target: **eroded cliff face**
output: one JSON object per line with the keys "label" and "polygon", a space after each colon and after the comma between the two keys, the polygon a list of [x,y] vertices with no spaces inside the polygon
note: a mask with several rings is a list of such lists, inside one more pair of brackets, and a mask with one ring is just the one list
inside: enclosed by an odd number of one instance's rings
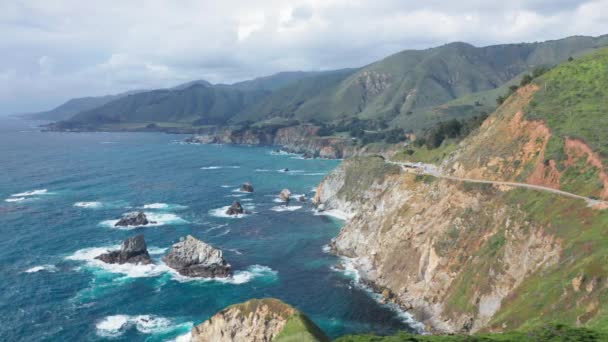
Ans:
{"label": "eroded cliff face", "polygon": [[242,129],[222,128],[213,128],[187,139],[187,142],[209,144],[215,143],[230,144],[259,145],[273,145],[280,146],[285,150],[289,152],[303,154],[308,157],[316,157],[332,159],[338,159],[353,156],[360,150],[351,139],[338,137],[320,137],[316,135],[320,128],[312,125],[298,125],[271,130]]}
{"label": "eroded cliff face", "polygon": [[[608,220],[606,212],[588,208],[583,201],[561,197],[550,193],[485,184],[477,184],[413,174],[387,167],[382,158],[365,157],[346,161],[318,186],[316,202],[328,210],[342,210],[352,215],[331,245],[335,253],[350,258],[366,283],[392,301],[411,311],[432,332],[474,332],[480,330],[499,330],[516,329],[528,324],[556,319],[572,324],[591,323],[600,311],[597,299],[608,294],[604,275],[608,270],[604,266],[588,271],[601,260],[600,242],[594,240]],[[442,163],[443,173],[469,178],[523,181],[558,188],[563,181],[553,161],[544,158],[551,133],[542,123],[526,121],[521,110],[537,89],[531,86],[522,89],[483,125],[478,133],[463,142],[457,152]],[[570,285],[578,276],[597,283],[587,292]],[[579,151],[580,159],[592,164],[593,158]],[[376,170],[372,178],[368,170]]]}

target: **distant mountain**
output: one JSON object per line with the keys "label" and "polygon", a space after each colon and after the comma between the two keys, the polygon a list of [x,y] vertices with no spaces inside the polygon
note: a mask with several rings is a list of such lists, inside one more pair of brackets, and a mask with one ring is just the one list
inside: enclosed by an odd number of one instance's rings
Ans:
{"label": "distant mountain", "polygon": [[[425,115],[429,113],[415,113],[421,109],[440,105],[470,94],[495,89],[530,69],[540,66],[554,65],[567,59],[608,45],[608,36],[596,37],[572,37],[549,42],[500,45],[479,48],[465,43],[453,43],[425,50],[406,50],[350,73],[342,73],[343,79],[335,77],[330,80],[323,76],[299,82],[282,89],[251,109],[236,117],[242,120],[263,120],[277,115],[304,121],[315,119],[328,122],[349,118],[370,119],[399,123],[402,127],[414,122],[418,126],[421,118],[414,114]],[[318,91],[311,91],[311,84],[320,85]]]}
{"label": "distant mountain", "polygon": [[421,130],[439,121],[469,117],[494,110],[496,95],[525,72],[541,66],[550,66],[608,45],[608,36],[594,37],[577,36],[548,42],[499,45],[478,48],[470,44],[457,42],[425,50],[406,50],[361,68],[321,72],[286,72],[228,85],[213,85],[205,81],[194,81],[170,89],[156,90],[123,97],[82,111],[69,120],[68,126],[83,125],[93,129],[97,124],[124,124],[177,123],[183,126],[208,124],[221,125],[227,124],[277,122],[312,122],[335,123],[360,119],[413,130]]}
{"label": "distant mountain", "polygon": [[118,94],[93,97],[84,97],[71,99],[51,110],[41,112],[24,114],[20,116],[30,119],[55,121],[66,120],[81,112],[99,107],[105,104],[131,94],[135,94],[143,90],[136,90]]}
{"label": "distant mountain", "polygon": [[79,113],[67,121],[71,126],[78,125],[89,126],[135,122],[140,123],[196,123],[202,125],[212,124],[217,125],[225,124],[232,116],[268,94],[262,90],[254,90],[248,91],[226,87],[219,87],[198,83],[186,88],[163,89],[139,93],[126,96],[93,109]]}

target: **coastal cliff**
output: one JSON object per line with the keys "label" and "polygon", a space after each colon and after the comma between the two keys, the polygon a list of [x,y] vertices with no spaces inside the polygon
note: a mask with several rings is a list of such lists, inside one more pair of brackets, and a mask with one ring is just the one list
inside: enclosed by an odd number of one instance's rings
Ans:
{"label": "coastal cliff", "polygon": [[[333,252],[342,256],[358,270],[364,283],[410,312],[432,332],[453,332],[500,331],[527,328],[554,321],[577,325],[600,326],[605,323],[603,300],[608,293],[604,238],[608,214],[600,208],[587,206],[587,202],[543,191],[469,182],[406,172],[397,165],[388,163],[382,157],[359,157],[347,160],[319,184],[315,201],[323,210],[343,211],[350,218],[331,244]],[[603,196],[604,173],[596,154],[565,139],[563,149],[566,156],[563,163],[551,158],[548,148],[553,131],[541,121],[527,119],[526,110],[539,89],[537,85],[522,88],[492,115],[477,132],[459,144],[456,150],[441,162],[441,174],[487,180],[512,180],[562,189],[571,189],[570,184],[594,184],[575,188],[584,195]]]}
{"label": "coastal cliff", "polygon": [[354,155],[359,151],[359,147],[350,138],[328,136],[328,137],[317,136],[319,127],[311,125],[298,125],[273,129],[257,129],[253,128],[243,129],[237,129],[226,127],[211,128],[187,139],[186,142],[192,143],[213,144],[265,145],[272,145],[279,146],[287,152],[302,154],[306,157],[316,157],[332,159],[346,158]]}

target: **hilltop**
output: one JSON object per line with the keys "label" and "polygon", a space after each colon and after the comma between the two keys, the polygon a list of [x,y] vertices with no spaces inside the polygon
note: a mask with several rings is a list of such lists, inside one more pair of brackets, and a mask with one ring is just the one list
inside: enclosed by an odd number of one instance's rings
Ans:
{"label": "hilltop", "polygon": [[596,37],[572,37],[554,41],[477,47],[464,43],[453,43],[425,50],[406,50],[361,68],[321,72],[287,72],[229,85],[216,85],[200,82],[189,86],[138,93],[116,99],[96,107],[83,110],[71,118],[56,125],[55,129],[86,130],[133,130],[142,129],[167,130],[194,133],[206,125],[241,126],[253,123],[260,125],[293,125],[299,123],[324,124],[332,134],[338,126],[350,126],[355,122],[364,129],[375,131],[396,128],[421,132],[437,123],[451,119],[465,119],[493,111],[497,94],[518,81],[522,74],[536,68],[555,65],[572,57],[578,57],[608,44],[608,36]]}

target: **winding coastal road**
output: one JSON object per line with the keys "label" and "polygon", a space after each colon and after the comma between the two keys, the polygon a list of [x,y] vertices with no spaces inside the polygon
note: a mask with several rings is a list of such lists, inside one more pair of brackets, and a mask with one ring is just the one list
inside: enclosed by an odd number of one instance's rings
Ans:
{"label": "winding coastal road", "polygon": [[387,163],[401,166],[404,171],[411,173],[429,175],[434,177],[457,181],[484,184],[502,185],[507,186],[531,189],[535,190],[548,192],[567,197],[583,200],[587,202],[588,206],[603,209],[608,208],[608,201],[599,200],[579,195],[565,191],[548,187],[524,183],[504,181],[486,180],[479,179],[465,178],[442,174],[438,167],[432,164],[405,162],[400,162],[385,160]]}

